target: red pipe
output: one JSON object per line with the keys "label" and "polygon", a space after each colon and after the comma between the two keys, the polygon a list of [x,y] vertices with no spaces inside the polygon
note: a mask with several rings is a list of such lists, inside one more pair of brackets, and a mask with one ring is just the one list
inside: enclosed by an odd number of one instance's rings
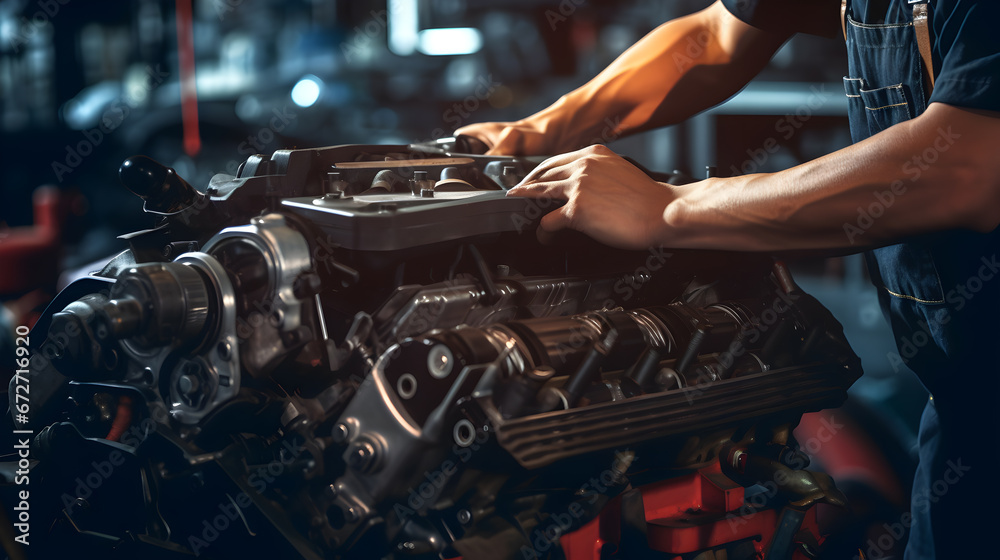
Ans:
{"label": "red pipe", "polygon": [[195,76],[195,64],[193,38],[192,5],[191,0],[176,0],[176,15],[180,78],[180,92],[182,109],[183,139],[185,152],[192,157],[200,151],[201,145],[198,122],[196,81]]}

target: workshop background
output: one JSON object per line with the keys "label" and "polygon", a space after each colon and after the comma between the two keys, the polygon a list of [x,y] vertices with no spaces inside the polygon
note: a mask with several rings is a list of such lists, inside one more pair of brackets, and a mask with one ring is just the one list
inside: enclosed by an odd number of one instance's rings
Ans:
{"label": "workshop background", "polygon": [[[215,173],[232,173],[247,156],[283,148],[358,143],[407,143],[449,136],[455,128],[478,121],[513,120],[542,108],[595,74],[656,25],[708,5],[708,1],[498,0],[296,0],[4,0],[0,5],[0,261],[7,322],[30,320],[67,280],[127,246],[116,236],[152,225],[140,202],[117,182],[118,165],[131,154],[145,154],[169,166],[202,191]],[[850,142],[841,79],[847,69],[841,41],[802,36],[788,42],[752,84],[728,102],[680,125],[610,142],[612,148],[657,171],[681,170],[699,178],[711,164],[723,175],[781,170],[845,146]],[[801,284],[837,314],[867,373],[851,390],[852,398],[836,421],[861,428],[871,447],[859,444],[847,451],[882,453],[896,481],[886,481],[885,473],[853,474],[854,482],[871,495],[868,511],[905,508],[917,420],[927,393],[894,356],[895,349],[859,255],[830,259],[807,259],[792,263]],[[193,59],[196,100],[182,109],[182,60]],[[855,514],[864,514],[866,505],[855,503]],[[190,31],[190,50],[181,39]]]}

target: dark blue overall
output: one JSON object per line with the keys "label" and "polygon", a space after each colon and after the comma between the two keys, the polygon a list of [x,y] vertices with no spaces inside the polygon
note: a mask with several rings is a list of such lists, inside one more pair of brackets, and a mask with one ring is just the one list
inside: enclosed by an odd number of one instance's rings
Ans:
{"label": "dark blue overall", "polygon": [[[898,523],[911,529],[905,560],[1000,557],[997,542],[999,505],[995,488],[1000,442],[1000,382],[1000,240],[996,231],[990,234],[957,231],[930,235],[868,252],[869,271],[879,292],[880,303],[892,327],[898,352],[890,354],[890,362],[901,368],[903,363],[915,372],[933,396],[923,412],[919,436],[919,460],[909,512]],[[912,7],[902,0],[893,0],[884,19],[865,21],[868,0],[848,1],[846,28],[849,74],[844,78],[853,140],[859,142],[926,110],[930,97],[912,23]],[[896,186],[902,198],[920,174],[954,146],[957,132],[945,126],[900,169],[904,184]],[[942,196],[947,196],[949,184],[940,184]]]}

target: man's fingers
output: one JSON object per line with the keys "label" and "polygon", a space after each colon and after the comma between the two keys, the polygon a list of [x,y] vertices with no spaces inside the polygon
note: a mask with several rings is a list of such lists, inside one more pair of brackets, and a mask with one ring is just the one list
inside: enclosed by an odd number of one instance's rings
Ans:
{"label": "man's fingers", "polygon": [[569,156],[569,154],[563,154],[546,159],[525,176],[519,185],[524,186],[544,182],[549,182],[563,180],[571,176],[573,170],[570,166],[578,160]]}
{"label": "man's fingers", "polygon": [[539,224],[539,229],[549,234],[552,234],[564,229],[569,228],[571,224],[571,220],[569,216],[569,209],[566,205],[544,215]]}
{"label": "man's fingers", "polygon": [[569,200],[573,183],[567,178],[551,180],[547,179],[543,181],[535,182],[529,184],[523,183],[508,190],[507,195],[509,196],[533,198],[536,199],[543,198],[547,198],[555,200]]}
{"label": "man's fingers", "polygon": [[552,243],[558,232],[569,227],[570,227],[570,220],[565,207],[560,207],[543,216],[536,231],[536,236],[540,243],[544,244],[548,244]]}

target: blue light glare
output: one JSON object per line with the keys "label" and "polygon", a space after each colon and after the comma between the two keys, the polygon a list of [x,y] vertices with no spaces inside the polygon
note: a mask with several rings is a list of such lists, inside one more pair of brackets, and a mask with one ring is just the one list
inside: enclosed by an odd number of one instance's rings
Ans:
{"label": "blue light glare", "polygon": [[302,78],[296,83],[291,92],[292,101],[297,105],[301,107],[309,107],[316,103],[320,95],[323,83],[319,78],[310,75]]}

